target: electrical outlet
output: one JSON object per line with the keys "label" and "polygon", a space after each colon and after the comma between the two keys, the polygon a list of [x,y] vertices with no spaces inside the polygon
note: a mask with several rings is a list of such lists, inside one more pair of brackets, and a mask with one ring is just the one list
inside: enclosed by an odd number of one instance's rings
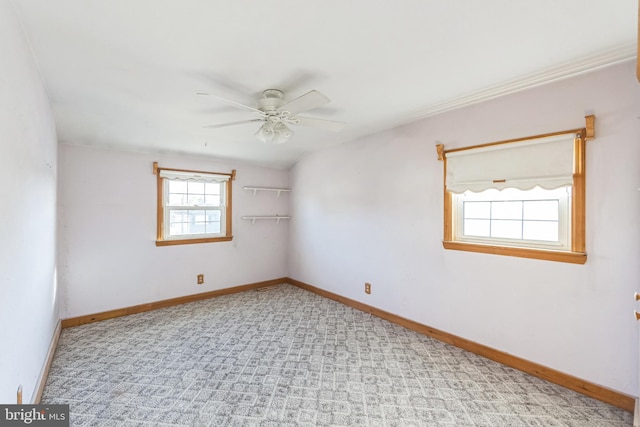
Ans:
{"label": "electrical outlet", "polygon": [[371,294],[371,284],[367,282],[365,284],[365,293],[367,294]]}
{"label": "electrical outlet", "polygon": [[198,274],[197,277],[197,284],[203,284],[204,282],[204,274]]}

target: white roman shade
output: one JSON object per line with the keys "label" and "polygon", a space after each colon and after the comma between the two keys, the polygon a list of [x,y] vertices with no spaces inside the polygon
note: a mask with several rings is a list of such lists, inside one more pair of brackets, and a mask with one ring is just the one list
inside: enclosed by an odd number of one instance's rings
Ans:
{"label": "white roman shade", "polygon": [[478,192],[493,188],[497,189],[512,188],[528,190],[538,186],[547,189],[552,189],[573,184],[574,158],[574,144],[575,132],[555,136],[467,149],[446,153],[446,189],[457,194],[468,190]]}
{"label": "white roman shade", "polygon": [[174,170],[160,169],[159,172],[159,177],[174,180],[184,181],[207,182],[224,182],[229,181],[231,175],[215,174],[200,172],[178,171]]}

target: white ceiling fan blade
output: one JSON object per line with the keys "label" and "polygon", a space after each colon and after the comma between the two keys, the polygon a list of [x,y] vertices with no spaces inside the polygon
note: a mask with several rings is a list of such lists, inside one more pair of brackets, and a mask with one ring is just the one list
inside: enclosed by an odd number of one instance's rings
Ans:
{"label": "white ceiling fan blade", "polygon": [[296,116],[289,119],[291,124],[302,126],[312,127],[335,132],[339,132],[346,126],[345,122],[334,121],[330,120]]}
{"label": "white ceiling fan blade", "polygon": [[230,105],[231,105],[244,110],[249,111],[260,113],[262,116],[263,112],[255,108],[236,102],[216,95],[206,93],[198,92],[197,95],[206,96],[210,96]]}
{"label": "white ceiling fan blade", "polygon": [[313,90],[291,101],[279,108],[279,111],[285,111],[289,112],[291,116],[313,109],[330,102],[329,98],[317,91]]}
{"label": "white ceiling fan blade", "polygon": [[232,122],[203,126],[205,128],[213,129],[218,128],[237,125],[247,123],[265,121],[262,119],[249,119],[251,120],[247,120]]}

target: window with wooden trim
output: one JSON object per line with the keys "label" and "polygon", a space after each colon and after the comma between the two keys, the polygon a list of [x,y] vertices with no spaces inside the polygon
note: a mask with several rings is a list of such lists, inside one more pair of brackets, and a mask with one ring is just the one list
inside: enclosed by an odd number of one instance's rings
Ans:
{"label": "window with wooden trim", "polygon": [[586,262],[585,237],[585,141],[593,138],[594,116],[588,116],[586,128],[448,150],[441,144],[437,146],[439,158],[445,165],[444,214],[444,248],[449,249],[541,259],[582,264]]}
{"label": "window with wooden trim", "polygon": [[235,170],[230,173],[222,173],[166,168],[161,168],[154,162],[154,172],[157,177],[157,235],[156,246],[227,241],[232,240],[232,226],[231,221],[232,203],[232,182],[235,178]]}

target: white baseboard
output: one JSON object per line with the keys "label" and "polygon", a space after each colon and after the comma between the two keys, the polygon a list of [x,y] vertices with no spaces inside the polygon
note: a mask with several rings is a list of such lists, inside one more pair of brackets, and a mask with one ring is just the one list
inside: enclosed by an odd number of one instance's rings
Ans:
{"label": "white baseboard", "polygon": [[52,337],[46,358],[38,378],[31,401],[32,404],[39,404],[48,377],[49,371],[61,332],[62,324],[59,319]]}

